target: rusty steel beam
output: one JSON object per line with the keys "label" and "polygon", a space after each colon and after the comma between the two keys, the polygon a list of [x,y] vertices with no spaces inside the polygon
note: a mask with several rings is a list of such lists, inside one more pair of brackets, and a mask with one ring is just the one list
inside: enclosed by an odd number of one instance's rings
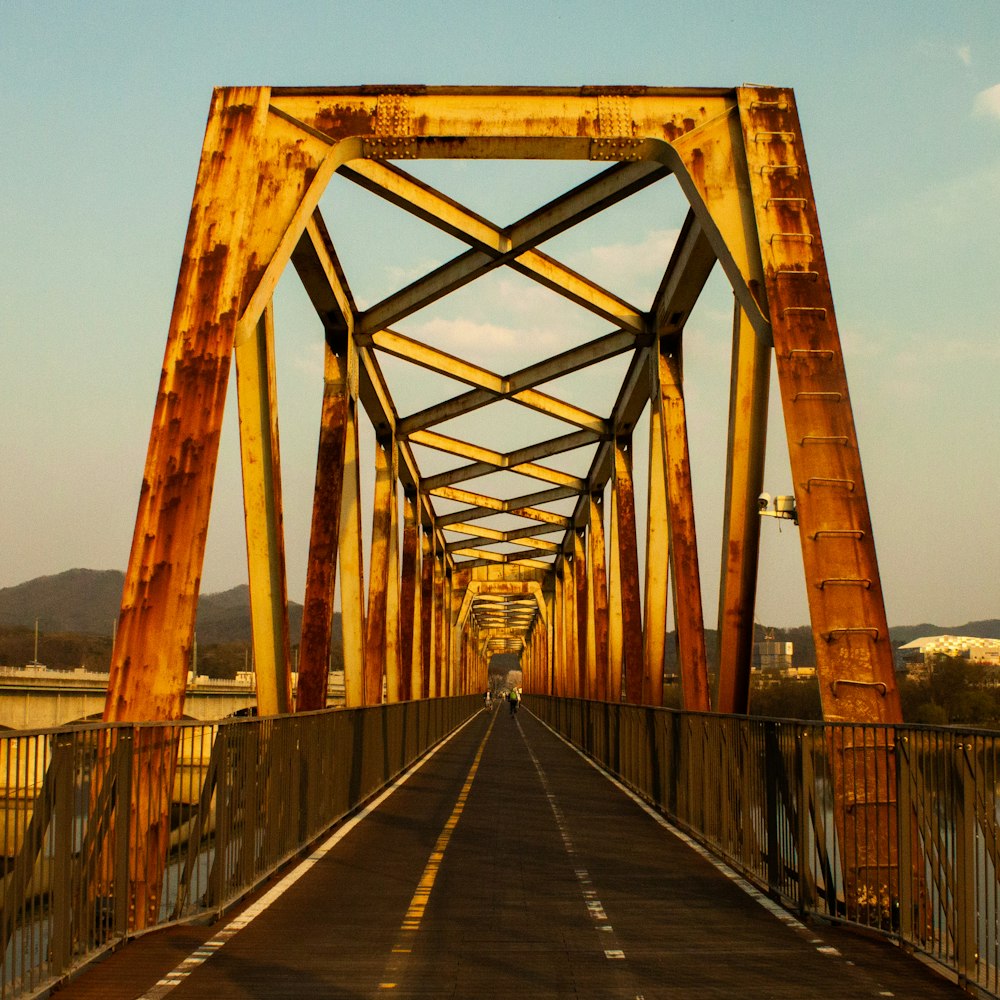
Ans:
{"label": "rusty steel beam", "polygon": [[575,590],[574,599],[576,614],[575,628],[576,632],[577,690],[577,697],[591,697],[592,683],[587,670],[590,662],[589,625],[589,576],[586,556],[585,531],[581,529],[573,531],[573,563]]}
{"label": "rusty steel beam", "polygon": [[[367,160],[350,167],[341,167],[341,173],[457,237],[468,241],[475,248],[366,311],[361,320],[361,333],[371,333],[383,329],[505,263],[623,329],[639,333],[645,328],[640,311],[534,248],[538,244],[665,175],[666,170],[658,164],[630,165],[634,183],[619,185],[611,198],[607,175],[580,186],[576,211],[566,211],[574,202],[568,194],[552,208],[544,208],[506,230],[494,226],[396,168]],[[595,186],[606,195],[600,201],[593,197]]]}
{"label": "rusty steel beam", "polygon": [[[660,398],[658,392],[649,409],[649,444],[647,478],[646,554],[644,588],[643,671],[641,703],[659,706],[663,704],[663,689],[670,554],[670,541],[666,494],[666,471]],[[659,379],[651,363],[651,377]]]}
{"label": "rusty steel beam", "polygon": [[418,667],[420,618],[418,605],[420,572],[419,565],[419,545],[418,498],[415,491],[404,490],[404,509],[403,544],[400,581],[399,624],[400,700],[411,700],[416,689],[415,678],[419,677]]}
{"label": "rusty steel beam", "polygon": [[383,681],[387,674],[391,631],[396,623],[390,616],[390,590],[396,583],[391,577],[392,563],[392,549],[391,538],[395,520],[393,511],[395,496],[394,479],[395,447],[391,439],[378,439],[375,448],[375,467],[376,471],[371,550],[371,578],[369,587],[365,650],[366,671],[365,680],[365,703],[370,705],[383,703]]}
{"label": "rusty steel beam", "polygon": [[673,602],[683,703],[685,710],[709,711],[711,707],[708,679],[700,579],[685,409],[680,367],[679,343],[671,350],[661,343],[659,354],[659,390],[662,419],[663,446],[673,586]]}
{"label": "rusty steel beam", "polygon": [[[507,398],[528,408],[601,435],[607,434],[607,422],[595,414],[533,389],[512,391],[508,380],[488,370],[389,330],[383,330],[373,334],[356,338],[360,345],[373,347],[379,351],[426,369],[474,386],[488,394],[491,401]],[[404,439],[414,437],[425,428],[415,425],[412,420],[403,419],[397,423],[397,437]]]}
{"label": "rusty steel beam", "polygon": [[[625,700],[641,704],[643,692],[643,646],[633,474],[631,437],[615,439],[615,472],[613,488],[616,516],[616,535],[612,551],[617,561],[620,582],[621,648],[620,660],[625,679]],[[620,676],[612,691],[621,694],[622,689]]]}
{"label": "rusty steel beam", "polygon": [[609,694],[609,660],[608,590],[606,556],[606,542],[604,528],[604,503],[602,494],[590,494],[590,510],[588,528],[588,561],[591,598],[588,642],[593,635],[593,697],[601,701],[607,701]]}
{"label": "rusty steel beam", "polygon": [[763,486],[771,349],[754,332],[738,303],[734,320],[726,480],[726,502],[724,516],[718,616],[719,657],[717,712],[746,714],[749,710],[750,678],[752,662],[760,525],[757,501]]}
{"label": "rusty steel beam", "polygon": [[[108,721],[179,718],[182,712],[220,429],[249,247],[243,230],[252,209],[267,114],[267,92],[240,88],[216,92],[210,114],[155,409],[111,669],[104,717]],[[227,213],[225,226],[217,218],[235,196],[239,209]]]}
{"label": "rusty steel beam", "polygon": [[348,404],[344,456],[344,477],[342,489],[340,520],[339,553],[341,572],[341,604],[346,703],[349,708],[366,705],[366,629],[364,595],[364,553],[362,537],[361,500],[357,411],[356,403],[349,399]]}
{"label": "rusty steel beam", "polygon": [[302,621],[296,706],[297,711],[317,710],[326,707],[337,562],[350,399],[348,360],[349,342],[345,335],[341,340],[339,354],[329,346],[330,333],[325,351],[324,388],[304,604]]}
{"label": "rusty steel beam", "polygon": [[810,611],[817,648],[817,662],[825,718],[892,723],[902,719],[857,441],[823,247],[794,99],[790,91],[748,87],[739,91],[740,117],[747,154],[753,205],[770,311],[778,378],[791,464]]}
{"label": "rusty steel beam", "polygon": [[539,397],[528,395],[536,386],[586,368],[635,349],[638,339],[630,334],[614,332],[499,379],[499,393],[496,387],[479,388],[434,405],[402,419],[399,424],[400,433],[408,434],[463,415],[485,406],[501,398],[522,402],[526,399],[534,400]]}
{"label": "rusty steel beam", "polygon": [[269,304],[251,334],[241,342],[238,338],[235,345],[241,456],[247,547],[253,656],[257,693],[257,709],[260,716],[287,714],[292,710],[291,664],[281,491],[276,378],[274,359],[273,309]]}
{"label": "rusty steel beam", "polygon": [[420,621],[419,635],[420,641],[419,671],[420,675],[420,686],[414,688],[414,698],[430,698],[431,659],[433,646],[433,559],[432,532],[428,526],[421,526],[420,535],[421,556],[420,567],[421,572],[419,605]]}
{"label": "rusty steel beam", "polygon": [[609,491],[610,503],[610,522],[608,534],[608,651],[609,699],[616,702],[622,701],[624,672],[622,570],[620,552],[619,506],[617,489],[614,483]]}

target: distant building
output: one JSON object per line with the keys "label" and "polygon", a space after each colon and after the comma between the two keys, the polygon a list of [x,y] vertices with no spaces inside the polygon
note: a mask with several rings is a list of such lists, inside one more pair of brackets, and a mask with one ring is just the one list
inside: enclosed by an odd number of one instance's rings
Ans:
{"label": "distant building", "polygon": [[925,671],[929,660],[936,656],[946,656],[965,659],[972,663],[1000,666],[1000,640],[975,637],[941,635],[919,638],[899,647],[900,657],[910,673],[918,675]]}
{"label": "distant building", "polygon": [[754,643],[753,659],[752,668],[763,671],[788,671],[792,670],[793,643],[773,640],[772,638]]}

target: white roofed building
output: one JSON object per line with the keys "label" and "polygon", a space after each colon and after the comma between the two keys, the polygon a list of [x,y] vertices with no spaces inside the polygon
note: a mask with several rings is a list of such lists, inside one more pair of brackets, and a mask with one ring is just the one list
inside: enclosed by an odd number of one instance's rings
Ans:
{"label": "white roofed building", "polygon": [[972,663],[1000,666],[1000,639],[945,635],[918,638],[899,647],[899,653],[911,673],[921,673],[930,659],[938,655],[965,659]]}

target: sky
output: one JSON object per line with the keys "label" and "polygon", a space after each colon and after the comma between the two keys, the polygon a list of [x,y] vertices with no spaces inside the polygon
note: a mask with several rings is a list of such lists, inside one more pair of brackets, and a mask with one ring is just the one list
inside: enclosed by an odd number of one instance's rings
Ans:
{"label": "sky", "polygon": [[[616,85],[731,87],[747,82],[794,87],[836,305],[890,624],[957,624],[1000,615],[1000,8],[998,0],[842,2],[549,2],[302,2],[40,3],[4,0],[0,19],[0,588],[75,567],[124,569],[128,557],[150,421],[212,86],[234,84]],[[685,372],[707,621],[714,619],[718,575],[731,298],[717,273],[685,334]],[[321,342],[300,291],[283,279],[276,296],[283,475],[290,598],[302,598],[322,368]],[[362,205],[357,191],[338,179],[328,195],[352,286],[362,306],[451,251],[450,246]],[[653,194],[622,216],[623,231],[595,229],[558,247],[565,262],[643,304],[677,229],[669,204]],[[503,224],[541,204],[585,174],[521,165],[479,175],[454,163],[417,173]],[[500,299],[534,306],[531,293],[498,276],[492,285],[409,328],[446,347],[485,340],[497,370],[521,368],[525,340],[489,311]],[[224,430],[202,590],[225,590],[246,580],[234,413]],[[796,528],[764,522],[757,620],[786,627],[808,622]],[[774,494],[792,491],[775,393],[765,487]],[[561,344],[559,307],[545,305],[544,322],[531,332],[533,348]]]}

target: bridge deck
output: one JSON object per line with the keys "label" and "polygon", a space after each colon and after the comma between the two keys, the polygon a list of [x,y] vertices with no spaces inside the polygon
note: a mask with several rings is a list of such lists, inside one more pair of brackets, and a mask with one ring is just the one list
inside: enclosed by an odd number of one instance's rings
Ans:
{"label": "bridge deck", "polygon": [[828,926],[807,928],[772,912],[646,813],[525,711],[512,720],[505,709],[478,716],[350,831],[324,849],[303,875],[279,893],[277,886],[213,927],[179,927],[144,936],[90,969],[59,991],[60,1000],[151,997],[194,998],[518,997],[682,998],[759,997],[836,1000],[868,997],[945,998],[966,995],[893,947]]}

